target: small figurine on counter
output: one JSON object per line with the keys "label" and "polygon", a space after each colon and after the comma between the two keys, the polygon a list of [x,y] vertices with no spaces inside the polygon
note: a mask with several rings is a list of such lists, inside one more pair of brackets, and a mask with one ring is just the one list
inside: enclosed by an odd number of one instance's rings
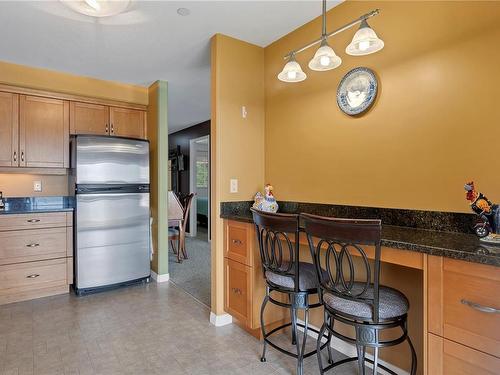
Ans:
{"label": "small figurine on counter", "polygon": [[474,182],[472,181],[465,184],[466,198],[470,203],[471,209],[480,217],[474,228],[475,233],[477,234],[481,241],[500,244],[500,210],[498,204],[494,204],[490,201],[482,193],[475,191]]}
{"label": "small figurine on counter", "polygon": [[275,198],[272,192],[274,188],[269,184],[265,184],[265,197],[259,191],[255,194],[253,208],[255,208],[262,211],[276,213],[279,207]]}

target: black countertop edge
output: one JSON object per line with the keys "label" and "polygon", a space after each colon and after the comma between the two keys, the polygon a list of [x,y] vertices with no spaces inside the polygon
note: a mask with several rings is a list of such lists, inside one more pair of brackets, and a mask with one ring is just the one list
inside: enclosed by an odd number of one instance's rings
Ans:
{"label": "black countertop edge", "polygon": [[70,212],[74,210],[74,197],[68,196],[51,196],[49,197],[27,197],[5,198],[3,200],[5,207],[4,209],[0,209],[0,215],[17,214],[43,213],[54,212]]}
{"label": "black countertop edge", "polygon": [[[410,251],[418,252],[436,256],[441,256],[454,259],[500,267],[500,246],[488,245],[482,242],[473,234],[439,231],[398,226],[386,225],[382,225],[382,238],[381,245],[387,247]],[[224,219],[234,220],[242,222],[253,223],[252,215],[233,215],[229,213],[223,213],[220,217]]]}

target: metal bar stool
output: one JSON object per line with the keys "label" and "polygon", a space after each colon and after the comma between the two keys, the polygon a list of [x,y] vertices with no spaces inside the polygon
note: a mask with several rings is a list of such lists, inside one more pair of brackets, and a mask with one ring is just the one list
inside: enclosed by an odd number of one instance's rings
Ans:
{"label": "metal bar stool", "polygon": [[[321,328],[319,338],[327,332],[344,341],[356,345],[358,356],[334,362],[323,368],[320,345],[321,339],[317,341],[318,360],[321,374],[330,369],[344,363],[358,360],[359,374],[365,374],[365,362],[373,363],[373,374],[376,374],[379,367],[391,374],[398,375],[378,362],[379,348],[397,345],[406,340],[409,345],[412,359],[411,366],[411,374],[415,375],[417,367],[416,353],[407,332],[407,314],[410,304],[404,294],[395,289],[380,285],[381,229],[381,220],[342,219],[322,217],[308,214],[301,214],[320,284],[320,300],[324,305],[325,320]],[[355,328],[355,337],[349,337],[335,330],[334,321],[342,322]],[[397,338],[390,340],[380,340],[380,331],[398,327],[403,331]],[[375,250],[375,260],[372,267],[363,246],[372,246]],[[374,353],[373,360],[365,357],[367,347],[373,348]],[[354,256],[359,256],[362,262],[355,262]],[[327,273],[326,279],[323,270]]]}
{"label": "metal bar stool", "polygon": [[[308,326],[309,308],[321,307],[321,303],[310,304],[309,297],[318,293],[318,286],[315,268],[313,264],[299,261],[299,216],[292,214],[276,214],[263,212],[252,208],[253,218],[256,227],[257,239],[259,244],[263,273],[266,283],[266,294],[262,304],[260,317],[264,346],[261,361],[266,362],[266,348],[267,344],[281,352],[297,359],[297,374],[303,374],[303,359],[316,354],[316,349],[307,353],[305,351],[308,329],[320,334],[318,330],[313,329]],[[289,309],[291,313],[291,322],[281,325],[266,333],[264,318],[265,308],[268,302]],[[270,340],[271,335],[289,326],[292,326],[292,345],[296,345],[296,353],[286,350]],[[288,303],[281,302],[271,296],[272,291],[288,295]],[[297,313],[299,309],[304,310],[304,324],[297,323]],[[328,346],[329,359],[331,360],[331,352],[330,347],[331,335],[327,334],[327,342],[321,348]],[[297,338],[297,327],[303,328],[303,338],[301,344]]]}

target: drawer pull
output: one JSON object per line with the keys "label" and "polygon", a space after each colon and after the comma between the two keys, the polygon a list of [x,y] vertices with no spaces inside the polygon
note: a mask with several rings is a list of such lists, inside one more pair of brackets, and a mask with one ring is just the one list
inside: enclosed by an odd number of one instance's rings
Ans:
{"label": "drawer pull", "polygon": [[29,223],[35,223],[40,222],[40,219],[30,219],[26,221]]}
{"label": "drawer pull", "polygon": [[30,247],[31,248],[40,246],[40,244],[38,243],[30,243],[32,244],[27,244],[26,247]]}
{"label": "drawer pull", "polygon": [[242,245],[242,241],[238,239],[233,239],[232,242],[237,245]]}
{"label": "drawer pull", "polygon": [[233,293],[238,294],[240,294],[241,296],[242,292],[240,288],[232,288]]}
{"label": "drawer pull", "polygon": [[482,305],[474,302],[463,299],[462,298],[461,303],[470,307],[476,310],[486,313],[492,313],[497,314],[495,313],[500,313],[500,309],[492,308],[494,307],[484,306]]}
{"label": "drawer pull", "polygon": [[31,279],[36,278],[40,276],[39,274],[31,274],[27,276],[26,277],[26,278],[30,278]]}

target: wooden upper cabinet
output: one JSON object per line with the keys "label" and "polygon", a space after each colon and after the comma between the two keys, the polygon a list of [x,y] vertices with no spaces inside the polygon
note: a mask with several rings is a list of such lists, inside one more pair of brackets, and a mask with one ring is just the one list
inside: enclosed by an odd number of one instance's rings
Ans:
{"label": "wooden upper cabinet", "polygon": [[19,144],[20,160],[20,166],[25,167],[32,167],[65,168],[69,168],[69,109],[70,105],[69,101],[34,96],[20,95],[20,140]]}
{"label": "wooden upper cabinet", "polygon": [[104,105],[76,102],[70,102],[70,134],[84,134],[109,135],[109,107]]}
{"label": "wooden upper cabinet", "polygon": [[144,111],[138,110],[115,107],[110,107],[110,119],[111,135],[134,138],[145,138],[146,130],[146,117]]}
{"label": "wooden upper cabinet", "polygon": [[18,114],[19,96],[15,94],[0,92],[0,166],[6,167],[17,166],[19,153],[18,148]]}

